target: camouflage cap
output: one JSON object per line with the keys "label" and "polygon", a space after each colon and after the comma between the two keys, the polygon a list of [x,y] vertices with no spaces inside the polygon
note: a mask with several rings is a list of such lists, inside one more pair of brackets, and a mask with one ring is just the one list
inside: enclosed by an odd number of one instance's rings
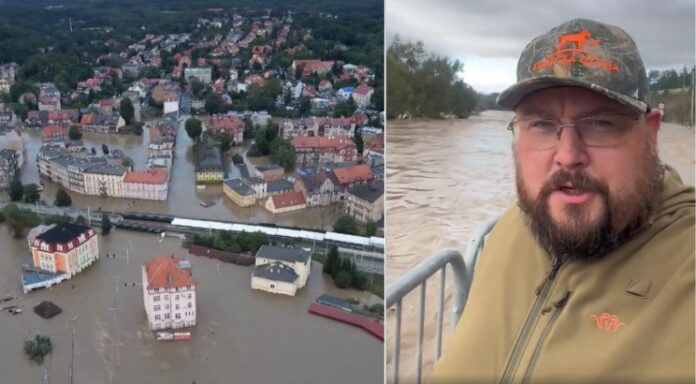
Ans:
{"label": "camouflage cap", "polygon": [[573,86],[584,87],[642,112],[647,111],[648,83],[645,68],[635,43],[627,33],[618,27],[584,19],[576,19],[567,22],[532,40],[524,49],[519,60],[517,70],[517,83],[508,88],[499,95],[497,102],[503,108],[514,109],[522,99],[533,92],[547,88],[563,86]]}

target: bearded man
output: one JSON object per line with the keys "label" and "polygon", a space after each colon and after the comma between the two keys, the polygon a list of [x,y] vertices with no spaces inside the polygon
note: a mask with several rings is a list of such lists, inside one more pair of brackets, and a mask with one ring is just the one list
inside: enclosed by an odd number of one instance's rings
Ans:
{"label": "bearded man", "polygon": [[694,188],[684,186],[676,172],[658,159],[658,135],[661,113],[650,109],[647,99],[648,87],[644,65],[633,39],[620,28],[588,20],[576,19],[563,24],[534,39],[522,52],[517,69],[518,82],[499,95],[498,104],[516,113],[509,126],[516,169],[517,204],[504,213],[485,242],[464,313],[435,370],[435,383],[527,383],[587,382],[592,383],[693,383],[695,370],[694,273]]}

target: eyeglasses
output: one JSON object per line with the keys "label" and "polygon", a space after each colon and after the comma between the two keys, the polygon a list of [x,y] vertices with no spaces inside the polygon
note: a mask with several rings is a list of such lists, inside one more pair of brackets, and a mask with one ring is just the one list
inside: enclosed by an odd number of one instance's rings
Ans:
{"label": "eyeglasses", "polygon": [[636,116],[623,114],[605,114],[578,119],[573,124],[562,124],[557,120],[537,118],[531,118],[513,119],[508,126],[508,130],[512,131],[519,145],[525,148],[542,150],[554,148],[560,138],[563,128],[574,127],[580,138],[587,147],[613,147],[619,145],[638,120],[642,114]]}

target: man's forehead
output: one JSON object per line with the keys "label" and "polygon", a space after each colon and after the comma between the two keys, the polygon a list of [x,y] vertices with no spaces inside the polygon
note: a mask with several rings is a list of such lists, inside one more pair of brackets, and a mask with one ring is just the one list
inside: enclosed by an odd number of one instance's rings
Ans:
{"label": "man's forehead", "polygon": [[607,113],[626,113],[633,110],[605,96],[580,87],[557,87],[555,88],[549,88],[532,93],[524,98],[515,108],[516,115],[556,115],[562,112],[567,112],[574,115],[581,115],[586,116]]}

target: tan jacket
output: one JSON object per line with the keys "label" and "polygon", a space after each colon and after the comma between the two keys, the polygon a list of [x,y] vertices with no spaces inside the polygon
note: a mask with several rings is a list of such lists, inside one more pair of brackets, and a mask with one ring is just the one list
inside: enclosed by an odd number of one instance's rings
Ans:
{"label": "tan jacket", "polygon": [[654,217],[652,225],[615,251],[597,262],[575,261],[563,263],[546,278],[553,268],[550,256],[538,246],[516,207],[509,209],[501,218],[488,238],[478,265],[467,305],[455,332],[447,343],[442,358],[435,366],[434,382],[439,383],[616,383],[693,383],[695,379],[695,266],[694,189],[682,184],[676,172],[668,169],[665,175],[664,206]]}

